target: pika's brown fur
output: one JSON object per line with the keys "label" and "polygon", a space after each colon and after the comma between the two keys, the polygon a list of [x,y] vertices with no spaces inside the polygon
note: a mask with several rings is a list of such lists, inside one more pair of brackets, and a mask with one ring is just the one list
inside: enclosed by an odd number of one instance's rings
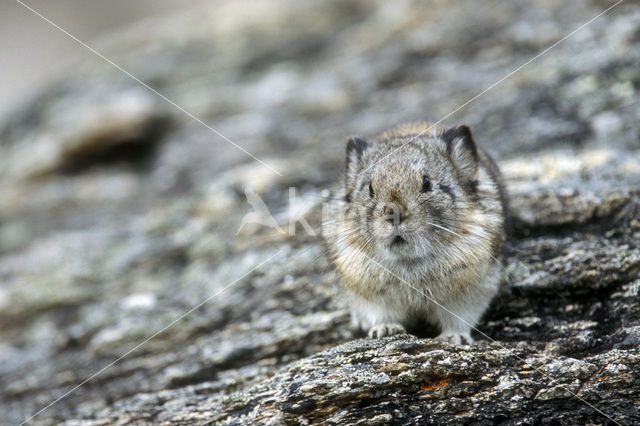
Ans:
{"label": "pika's brown fur", "polygon": [[435,323],[441,327],[440,339],[456,343],[471,342],[470,329],[475,326],[497,290],[501,274],[501,253],[505,238],[505,195],[498,168],[486,153],[478,148],[468,127],[460,126],[449,129],[424,123],[400,125],[385,132],[372,143],[360,138],[352,138],[347,143],[345,179],[328,209],[329,217],[322,228],[332,261],[338,273],[351,306],[354,322],[374,337],[399,333],[412,324],[426,321]]}

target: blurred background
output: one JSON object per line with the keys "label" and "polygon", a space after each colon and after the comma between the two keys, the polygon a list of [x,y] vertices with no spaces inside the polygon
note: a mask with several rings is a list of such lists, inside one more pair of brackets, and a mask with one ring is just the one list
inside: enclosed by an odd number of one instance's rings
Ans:
{"label": "blurred background", "polygon": [[[70,70],[82,60],[93,54],[58,30],[46,23],[39,17],[15,1],[5,1],[0,4],[0,84],[0,118],[12,109],[24,104],[47,86]],[[124,0],[117,0],[106,2],[98,0],[61,0],[53,2],[45,0],[30,0],[25,3],[72,34],[90,45],[97,38],[142,19],[165,16],[209,2],[202,0],[191,0],[180,2],[168,0],[143,0],[132,2]]]}

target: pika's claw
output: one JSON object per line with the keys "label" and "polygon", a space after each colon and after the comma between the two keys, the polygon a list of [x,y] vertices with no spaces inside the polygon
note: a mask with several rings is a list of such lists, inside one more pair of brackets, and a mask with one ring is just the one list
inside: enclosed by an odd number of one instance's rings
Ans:
{"label": "pika's claw", "polygon": [[457,345],[466,344],[473,344],[473,338],[469,334],[465,334],[453,332],[443,332],[435,339]]}
{"label": "pika's claw", "polygon": [[380,324],[374,326],[369,330],[368,335],[371,338],[379,338],[401,334],[406,333],[405,329],[402,325],[395,323],[386,323]]}

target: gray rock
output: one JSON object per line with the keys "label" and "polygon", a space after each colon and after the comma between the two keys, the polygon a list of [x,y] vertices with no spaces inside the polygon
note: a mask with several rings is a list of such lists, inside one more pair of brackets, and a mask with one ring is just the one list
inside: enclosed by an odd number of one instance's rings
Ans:
{"label": "gray rock", "polygon": [[[509,424],[640,424],[639,290],[640,286],[640,96],[640,7],[626,1],[450,117],[446,115],[606,8],[609,3],[513,2],[498,5],[484,1],[298,2],[263,0],[247,6],[229,2],[164,21],[150,21],[103,42],[101,52],[267,164],[262,164],[105,63],[92,61],[6,121],[0,132],[0,409],[5,423],[18,423],[38,413],[31,421],[41,424],[179,423],[270,424],[504,423]],[[432,329],[380,340],[365,339],[352,329],[320,239],[298,223],[295,235],[288,234],[290,219],[304,217],[319,231],[325,190],[340,176],[346,137],[357,134],[367,137],[400,122],[445,118],[447,124],[470,124],[478,141],[496,156],[507,180],[513,214],[503,285],[480,325],[473,346],[454,346],[432,340]],[[244,214],[251,211],[243,192],[248,185],[262,198],[281,229],[249,224],[237,232]],[[295,208],[289,209],[289,187],[296,187]]]}

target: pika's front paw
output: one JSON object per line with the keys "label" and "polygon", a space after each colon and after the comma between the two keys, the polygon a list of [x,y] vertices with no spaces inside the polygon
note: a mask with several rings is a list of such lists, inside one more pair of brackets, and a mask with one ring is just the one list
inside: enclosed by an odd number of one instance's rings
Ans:
{"label": "pika's front paw", "polygon": [[383,324],[379,324],[372,327],[368,332],[368,336],[371,338],[378,338],[396,335],[406,333],[405,329],[402,325],[395,323],[387,323]]}
{"label": "pika's front paw", "polygon": [[439,335],[436,339],[442,341],[458,345],[463,344],[469,344],[473,343],[473,338],[467,333],[444,332]]}

